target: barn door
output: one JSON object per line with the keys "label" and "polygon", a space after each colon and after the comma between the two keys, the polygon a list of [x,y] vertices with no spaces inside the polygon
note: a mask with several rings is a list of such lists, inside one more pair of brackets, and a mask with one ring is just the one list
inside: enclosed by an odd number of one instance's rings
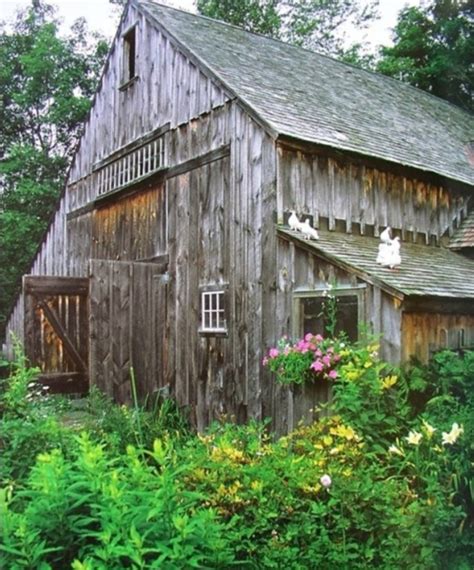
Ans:
{"label": "barn door", "polygon": [[88,391],[89,379],[88,371],[89,321],[88,300],[89,282],[87,278],[52,277],[48,276],[25,276],[23,282],[25,309],[25,353],[30,362],[41,369],[40,381],[49,388],[52,393],[84,393]]}
{"label": "barn door", "polygon": [[91,260],[91,381],[118,403],[127,403],[131,401],[131,379],[130,370],[134,370],[138,395],[141,400],[166,387],[168,381],[165,377],[167,352],[166,345],[167,286],[162,265],[154,263],[96,260]]}

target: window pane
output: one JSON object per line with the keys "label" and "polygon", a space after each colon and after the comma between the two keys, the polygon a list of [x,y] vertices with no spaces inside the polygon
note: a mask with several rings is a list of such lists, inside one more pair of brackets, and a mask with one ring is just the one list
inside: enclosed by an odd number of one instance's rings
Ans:
{"label": "window pane", "polygon": [[226,326],[224,303],[224,291],[207,291],[202,293],[201,297],[202,299],[202,319],[201,328],[208,331],[217,330],[224,330]]}
{"label": "window pane", "polygon": [[315,297],[311,298],[302,299],[302,330],[299,331],[302,335],[307,333],[318,334],[324,334],[324,324],[322,315],[323,307],[323,299],[320,297]]}
{"label": "window pane", "polygon": [[337,316],[336,333],[345,332],[351,341],[356,341],[358,337],[358,300],[357,296],[351,296],[341,296],[337,297],[338,302],[337,305]]}
{"label": "window pane", "polygon": [[[358,297],[355,295],[340,295],[336,297],[337,299],[337,317],[335,330],[336,334],[343,332],[347,334],[348,338],[352,341],[356,341],[358,337]],[[303,298],[301,301],[301,312],[300,335],[308,333],[321,334],[326,337],[326,322],[323,315],[324,311],[324,303],[327,298],[323,297],[314,297],[312,298]]]}

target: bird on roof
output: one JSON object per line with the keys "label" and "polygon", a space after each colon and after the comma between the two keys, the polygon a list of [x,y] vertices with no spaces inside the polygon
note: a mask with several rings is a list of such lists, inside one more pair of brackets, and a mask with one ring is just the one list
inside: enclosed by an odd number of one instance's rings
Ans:
{"label": "bird on roof", "polygon": [[375,262],[382,265],[388,256],[390,248],[390,245],[386,243],[380,243],[378,249],[378,254]]}
{"label": "bird on roof", "polygon": [[317,230],[312,227],[311,227],[309,218],[307,218],[304,222],[300,224],[298,229],[303,233],[305,239],[309,240],[313,239],[318,241],[319,237]]}
{"label": "bird on roof", "polygon": [[[378,261],[383,267],[387,267],[393,269],[401,265],[401,259],[400,250],[401,246],[400,239],[397,235],[393,240],[392,239],[390,244],[379,244],[386,247],[383,251],[382,257],[380,261]],[[380,245],[379,247],[379,257],[376,259],[379,259],[380,255]]]}
{"label": "bird on roof", "polygon": [[298,230],[301,223],[297,215],[296,214],[295,210],[292,210],[290,216],[288,220],[288,226],[293,230]]}
{"label": "bird on roof", "polygon": [[392,243],[391,234],[391,228],[392,227],[388,226],[387,227],[380,235],[380,239],[382,243],[390,245]]}

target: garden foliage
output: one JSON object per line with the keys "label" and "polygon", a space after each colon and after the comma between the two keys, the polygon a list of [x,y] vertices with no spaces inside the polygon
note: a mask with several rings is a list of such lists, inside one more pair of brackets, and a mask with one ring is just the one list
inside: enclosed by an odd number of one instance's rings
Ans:
{"label": "garden foliage", "polygon": [[245,426],[215,424],[203,434],[193,434],[172,403],[166,402],[149,410],[116,406],[94,391],[83,407],[79,421],[73,421],[73,404],[43,394],[20,359],[1,398],[2,416],[0,439],[2,454],[0,509],[0,567],[15,569],[71,568],[78,570],[121,568],[209,568],[368,569],[466,569],[474,567],[473,416],[474,353],[438,353],[429,367],[413,367],[405,371],[396,370],[379,360],[376,345],[343,346],[310,337],[288,345],[304,356],[304,341],[312,352],[333,346],[333,374],[307,376],[305,381],[332,382],[331,414],[316,423],[299,426],[292,434],[276,439],[265,424],[253,422]]}

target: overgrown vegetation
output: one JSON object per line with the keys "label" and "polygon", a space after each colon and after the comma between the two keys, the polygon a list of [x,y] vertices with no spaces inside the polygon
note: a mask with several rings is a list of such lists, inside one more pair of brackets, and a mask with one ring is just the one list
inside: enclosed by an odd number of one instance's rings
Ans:
{"label": "overgrown vegetation", "polygon": [[311,425],[303,425],[286,437],[274,439],[265,424],[251,423],[246,426],[215,424],[205,434],[195,435],[170,400],[149,410],[117,406],[95,391],[81,404],[43,394],[20,356],[1,396],[0,567],[16,569],[203,568],[306,568],[467,569],[474,566],[474,353],[438,353],[429,367],[412,367],[403,373],[379,361],[374,345],[347,346],[336,378],[334,382],[330,415]]}

